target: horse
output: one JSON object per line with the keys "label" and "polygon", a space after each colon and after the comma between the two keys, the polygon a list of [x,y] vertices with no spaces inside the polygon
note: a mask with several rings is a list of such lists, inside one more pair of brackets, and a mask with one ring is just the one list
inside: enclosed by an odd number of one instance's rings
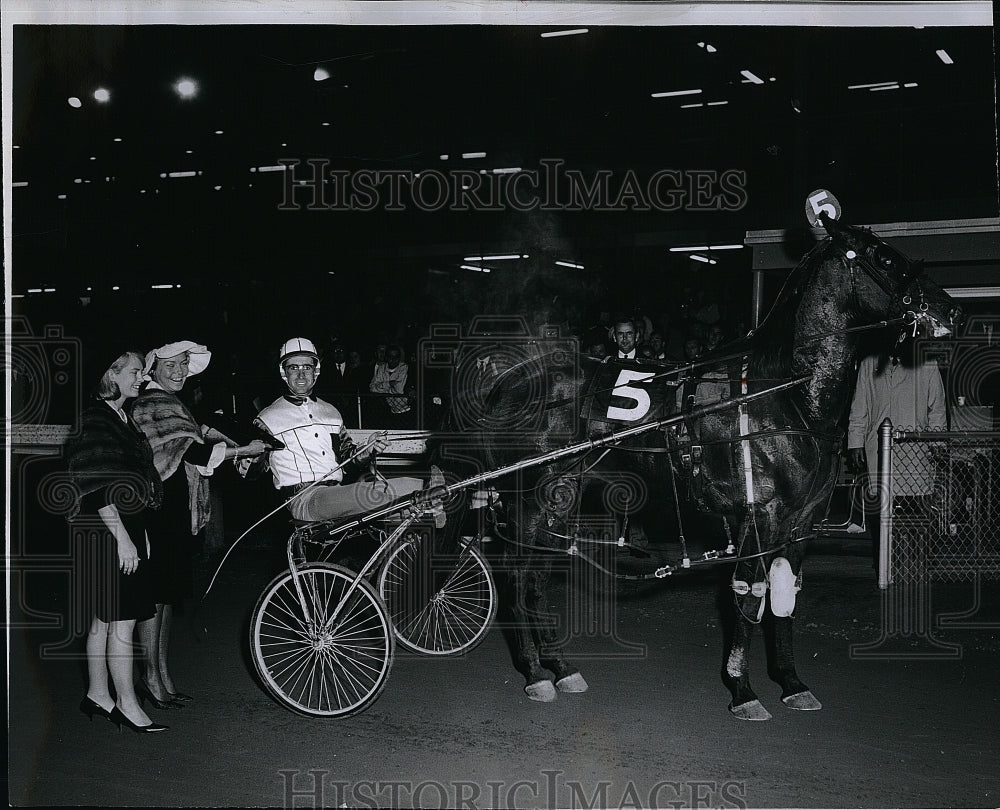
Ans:
{"label": "horse", "polygon": [[[503,562],[512,586],[516,661],[526,676],[525,691],[531,699],[548,703],[560,692],[582,692],[589,688],[581,672],[565,656],[549,614],[548,599],[552,559],[572,541],[572,520],[584,491],[603,470],[630,475],[649,500],[666,508],[673,476],[688,483],[700,509],[724,517],[734,546],[732,586],[737,623],[725,647],[723,680],[732,695],[728,710],[739,719],[764,720],[771,718],[751,686],[749,652],[754,629],[769,609],[769,674],[781,687],[781,702],[790,709],[815,710],[822,706],[797,673],[793,653],[793,613],[806,543],[818,512],[827,505],[838,473],[842,433],[838,425],[852,392],[861,336],[875,327],[925,325],[937,336],[951,332],[961,311],[938,285],[922,276],[922,269],[868,230],[843,223],[820,214],[826,234],[793,270],[764,321],[747,336],[706,358],[713,368],[732,367],[726,380],[711,376],[721,395],[741,404],[688,413],[686,445],[680,445],[682,431],[653,430],[581,460],[557,461],[522,470],[499,486],[504,494],[507,538]],[[477,441],[479,464],[499,469],[582,438],[606,435],[617,416],[649,421],[664,414],[685,378],[620,364],[616,360],[586,361],[566,350],[539,347],[531,359],[509,366],[494,383],[485,399]],[[602,401],[594,389],[595,375],[612,380],[612,393]],[[680,371],[694,376],[694,365]]]}

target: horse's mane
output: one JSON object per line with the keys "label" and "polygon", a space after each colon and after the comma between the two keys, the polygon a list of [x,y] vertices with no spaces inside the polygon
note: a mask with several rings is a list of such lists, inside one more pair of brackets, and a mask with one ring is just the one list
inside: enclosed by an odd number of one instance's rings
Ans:
{"label": "horse's mane", "polygon": [[779,379],[790,376],[793,371],[793,343],[791,336],[794,330],[796,313],[806,286],[823,258],[829,239],[825,239],[812,248],[800,261],[786,280],[768,314],[748,339],[748,346],[751,357],[749,362],[750,370],[760,379]]}

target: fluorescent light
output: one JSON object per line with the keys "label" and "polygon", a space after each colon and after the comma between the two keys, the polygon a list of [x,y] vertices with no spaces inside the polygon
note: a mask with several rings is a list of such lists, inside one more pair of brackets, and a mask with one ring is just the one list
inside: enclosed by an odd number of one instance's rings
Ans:
{"label": "fluorescent light", "polygon": [[276,165],[262,166],[254,168],[251,168],[251,172],[255,171],[263,173],[270,172],[283,171],[287,171],[288,166],[283,164],[281,165]]}
{"label": "fluorescent light", "polygon": [[120,290],[120,287],[118,286],[112,286],[111,290],[116,291]]}
{"label": "fluorescent light", "polygon": [[917,87],[919,83],[915,82],[908,82],[903,85],[904,88],[910,88]]}
{"label": "fluorescent light", "polygon": [[743,83],[763,84],[765,82],[749,70],[741,70],[740,72],[742,76],[744,76],[747,81]]}
{"label": "fluorescent light", "polygon": [[719,101],[708,102],[706,106],[715,106],[724,105],[728,104],[728,100],[723,100]]}
{"label": "fluorescent light", "polygon": [[540,38],[548,38],[566,36],[584,34],[588,33],[588,29],[584,28],[577,29],[570,29],[559,31],[541,33]]}
{"label": "fluorescent light", "polygon": [[173,289],[173,284],[158,284],[156,285],[151,285],[151,289]]}
{"label": "fluorescent light", "polygon": [[500,255],[476,256],[465,257],[462,261],[469,262],[474,262],[504,260],[515,260],[523,257],[519,254],[504,254]]}
{"label": "fluorescent light", "polygon": [[43,289],[39,288],[29,288],[26,293],[41,293]]}
{"label": "fluorescent light", "polygon": [[466,153],[462,153],[461,158],[465,159],[486,158],[486,152],[468,152]]}
{"label": "fluorescent light", "polygon": [[174,178],[179,178],[192,177],[196,176],[196,171],[176,171],[174,172],[169,172],[167,177]]}
{"label": "fluorescent light", "polygon": [[57,194],[57,199],[63,200],[67,199],[67,195],[65,194],[59,194],[58,196]]}
{"label": "fluorescent light", "polygon": [[584,265],[569,262],[561,261],[555,261],[556,265],[573,269],[584,269]]}
{"label": "fluorescent light", "polygon": [[897,83],[891,85],[876,87],[869,88],[869,92],[883,91],[888,90],[893,90],[900,89],[900,85]]}
{"label": "fluorescent light", "polygon": [[27,187],[28,185],[28,181],[15,181],[17,182],[12,182],[12,187]]}
{"label": "fluorescent light", "polygon": [[714,251],[719,250],[724,250],[743,249],[745,245],[741,244],[726,244],[722,245],[712,245],[708,247],[708,250]]}
{"label": "fluorescent light", "polygon": [[445,161],[449,159],[449,155],[447,154],[442,154],[440,155],[439,156],[440,160]]}
{"label": "fluorescent light", "polygon": [[114,143],[115,142],[118,143],[122,142],[122,138],[120,137],[117,137],[113,138]]}
{"label": "fluorescent light", "polygon": [[896,81],[883,81],[883,82],[849,85],[848,90],[861,89],[868,89],[897,84],[899,83]]}
{"label": "fluorescent light", "polygon": [[474,271],[484,273],[490,273],[491,269],[483,267],[478,267],[464,264],[459,266],[461,267],[459,268]]}
{"label": "fluorescent light", "polygon": [[688,90],[667,91],[652,93],[651,97],[656,98],[671,97],[689,95],[699,94],[703,91],[700,89],[686,89]]}
{"label": "fluorescent light", "polygon": [[712,265],[716,265],[717,261],[706,256],[698,254],[692,254],[688,257],[693,260]]}
{"label": "fluorescent light", "polygon": [[327,70],[321,67],[317,67],[314,72],[313,77],[314,81],[318,81],[317,82],[326,80],[330,78],[330,74]]}
{"label": "fluorescent light", "polygon": [[221,130],[215,130],[214,133],[216,135],[220,135],[224,134],[224,131],[220,129]]}
{"label": "fluorescent light", "polygon": [[99,102],[104,103],[110,101],[110,93],[107,89],[103,88],[99,88],[93,92],[93,97]]}
{"label": "fluorescent light", "polygon": [[944,64],[949,65],[954,63],[953,60],[945,49],[940,49],[936,50],[936,54]]}
{"label": "fluorescent light", "polygon": [[680,105],[680,109],[696,108],[703,107],[705,104],[698,102],[700,103],[695,103]]}
{"label": "fluorescent light", "polygon": [[701,251],[705,251],[709,250],[709,246],[684,246],[670,247],[669,250],[671,252],[682,252]]}
{"label": "fluorescent light", "polygon": [[508,174],[517,173],[522,171],[522,167],[508,167],[504,168],[497,168],[493,169],[493,174]]}
{"label": "fluorescent light", "polygon": [[82,107],[82,103],[80,99],[74,96],[67,98],[68,104],[72,107],[78,109]]}
{"label": "fluorescent light", "polygon": [[1000,286],[986,286],[982,287],[963,287],[945,288],[945,292],[953,298],[989,298],[1000,297]]}
{"label": "fluorescent light", "polygon": [[704,41],[700,41],[697,43],[698,47],[705,49],[709,53],[716,53],[717,49],[712,45]]}

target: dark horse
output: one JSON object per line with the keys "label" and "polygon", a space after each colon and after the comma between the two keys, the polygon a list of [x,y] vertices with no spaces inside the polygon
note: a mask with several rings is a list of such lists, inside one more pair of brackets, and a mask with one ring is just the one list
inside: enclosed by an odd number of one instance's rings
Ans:
{"label": "dark horse", "polygon": [[[699,507],[726,518],[735,547],[733,585],[737,619],[726,656],[724,678],[732,693],[731,712],[741,719],[770,718],[749,685],[749,649],[754,628],[769,606],[773,619],[765,625],[773,633],[769,674],[780,685],[783,704],[795,709],[820,709],[820,704],[797,675],[793,655],[792,614],[806,542],[818,511],[826,506],[836,478],[842,436],[838,424],[852,391],[860,338],[869,326],[923,322],[942,335],[958,314],[954,303],[936,284],[920,277],[920,269],[869,231],[824,218],[827,234],[792,272],[767,318],[756,331],[715,358],[724,366],[730,360],[733,381],[720,384],[723,397],[759,392],[802,377],[802,384],[688,422],[689,440],[701,447]],[[527,678],[526,692],[535,700],[552,701],[558,691],[580,692],[588,688],[582,674],[562,656],[554,626],[545,621],[552,549],[565,548],[582,491],[603,466],[630,473],[665,510],[671,462],[679,476],[689,471],[668,451],[666,431],[658,429],[606,452],[520,471],[500,488],[517,496],[506,496],[508,542],[504,560],[513,586],[517,655]],[[505,370],[486,399],[480,450],[484,464],[496,469],[619,426],[610,415],[659,419],[656,404],[673,403],[674,395],[663,378],[620,371],[614,363],[583,362],[565,351],[539,351],[535,359]],[[595,367],[607,379],[609,364],[614,392],[609,413],[591,399]],[[635,452],[648,447],[660,453]]]}

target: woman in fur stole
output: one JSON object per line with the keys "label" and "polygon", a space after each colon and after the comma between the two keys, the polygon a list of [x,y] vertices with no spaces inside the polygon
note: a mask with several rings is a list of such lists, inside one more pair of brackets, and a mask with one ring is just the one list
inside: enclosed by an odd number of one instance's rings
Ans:
{"label": "woman in fur stole", "polygon": [[155,616],[139,624],[139,636],[144,648],[144,678],[137,686],[141,695],[159,708],[177,708],[193,698],[176,689],[169,670],[167,655],[173,608],[192,592],[192,539],[208,522],[210,515],[208,477],[227,459],[259,455],[267,447],[257,439],[245,446],[235,446],[227,441],[206,441],[206,432],[177,395],[190,375],[201,373],[209,364],[212,354],[205,346],[181,340],[152,350],[146,356],[142,374],[150,381],[132,405],[132,415],[152,447],[155,467],[164,483],[164,497],[161,512],[151,532],[152,592],[156,607]]}
{"label": "woman in fur stole", "polygon": [[[150,590],[149,549],[147,533],[150,511],[159,508],[163,489],[148,440],[122,409],[124,402],[138,396],[143,357],[135,352],[123,352],[101,375],[95,403],[81,413],[81,433],[67,447],[68,465],[77,496],[70,520],[93,529],[86,564],[93,577],[95,612],[87,639],[88,690],[79,707],[91,720],[95,714],[143,733],[163,731],[168,727],[153,723],[138,701],[133,682],[132,637],[136,621],[149,619],[156,613]],[[109,689],[108,672],[116,690],[114,699]]]}

